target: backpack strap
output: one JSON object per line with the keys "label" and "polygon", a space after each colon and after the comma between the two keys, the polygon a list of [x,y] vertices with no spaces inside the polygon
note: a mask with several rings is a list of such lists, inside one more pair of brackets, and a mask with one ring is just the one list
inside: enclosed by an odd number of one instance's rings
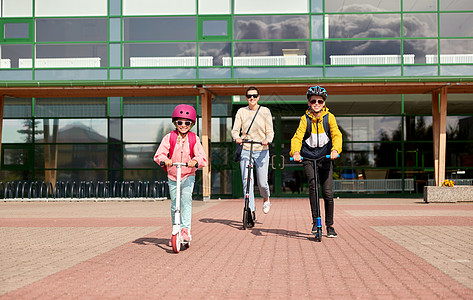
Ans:
{"label": "backpack strap", "polygon": [[170,147],[168,155],[168,158],[172,158],[172,157],[176,142],[177,142],[178,133],[177,130],[172,130],[170,134]]}
{"label": "backpack strap", "polygon": [[194,157],[194,147],[196,143],[196,134],[194,132],[189,132],[187,135],[189,140],[190,154],[192,160]]}
{"label": "backpack strap", "polygon": [[[329,114],[324,115],[324,116],[322,121],[324,130],[330,140],[331,140],[331,135],[329,123],[328,117],[329,119]],[[306,131],[303,140],[304,141],[311,136],[311,127],[312,120],[309,116],[308,114],[305,114],[307,122],[306,121],[307,126],[306,127]]]}

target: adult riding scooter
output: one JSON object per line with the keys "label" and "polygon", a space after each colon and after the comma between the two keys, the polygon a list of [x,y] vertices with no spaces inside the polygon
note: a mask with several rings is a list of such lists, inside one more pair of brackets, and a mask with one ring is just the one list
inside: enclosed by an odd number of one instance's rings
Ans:
{"label": "adult riding scooter", "polygon": [[[173,162],[172,166],[176,166],[177,171],[176,182],[176,199],[174,219],[174,224],[172,230],[172,234],[171,243],[174,253],[179,253],[182,245],[189,249],[190,245],[190,241],[184,241],[181,234],[181,212],[180,208],[181,196],[181,170],[182,166],[188,166],[188,163]],[[164,162],[161,162],[160,165],[164,167]],[[196,163],[195,168],[199,167]]]}
{"label": "adult riding scooter", "polygon": [[251,182],[251,176],[253,173],[253,169],[254,167],[252,159],[253,151],[253,145],[256,144],[263,144],[260,142],[252,141],[244,139],[242,143],[249,143],[250,145],[250,152],[249,159],[247,167],[247,183],[245,193],[245,201],[243,213],[243,229],[246,230],[247,228],[251,228],[254,227],[256,221],[254,215],[249,207],[250,186]]}
{"label": "adult riding scooter", "polygon": [[[326,155],[321,157],[314,159],[305,158],[301,157],[302,160],[307,160],[312,162],[313,163],[314,171],[315,189],[315,193],[316,201],[315,199],[316,209],[316,217],[317,229],[315,233],[315,237],[316,241],[321,242],[323,231],[322,233],[321,214],[320,210],[319,191],[319,184],[318,173],[317,162],[324,159],[330,159],[331,155]],[[293,157],[290,157],[290,161],[294,161]]]}

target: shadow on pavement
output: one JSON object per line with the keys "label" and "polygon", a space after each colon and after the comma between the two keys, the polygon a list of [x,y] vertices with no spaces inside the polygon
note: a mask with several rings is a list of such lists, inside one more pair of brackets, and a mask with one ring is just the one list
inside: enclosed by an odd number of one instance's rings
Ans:
{"label": "shadow on pavement", "polygon": [[[251,233],[257,236],[262,236],[265,234],[272,234],[292,238],[301,239],[316,240],[312,234],[304,233],[297,231],[288,230],[282,229],[273,229],[263,228],[257,227],[259,223],[260,225],[263,223],[256,222],[256,227],[248,229]],[[236,221],[234,220],[222,219],[204,218],[199,220],[200,222],[205,223],[218,223],[226,225],[236,229],[244,230],[241,221]]]}
{"label": "shadow on pavement", "polygon": [[[134,244],[143,245],[145,246],[150,245],[156,246],[164,250],[169,253],[174,253],[171,247],[168,246],[169,240],[169,238],[150,238],[144,237],[146,238],[140,238],[133,241]],[[185,251],[186,247],[181,247],[181,251]]]}

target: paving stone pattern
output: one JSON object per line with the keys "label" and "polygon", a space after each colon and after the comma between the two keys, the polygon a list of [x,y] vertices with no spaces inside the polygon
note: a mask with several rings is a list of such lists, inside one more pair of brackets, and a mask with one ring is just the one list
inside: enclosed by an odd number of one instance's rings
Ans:
{"label": "paving stone pattern", "polygon": [[192,228],[193,240],[190,247],[175,255],[167,244],[171,231],[169,211],[170,201],[85,203],[77,202],[0,202],[0,299],[155,299],[184,297],[192,299],[456,299],[473,299],[473,203],[425,204],[422,199],[337,199],[335,209],[335,227],[340,237],[331,239],[325,237],[319,244],[310,233],[311,223],[308,199],[273,199],[270,214],[263,214],[261,198],[257,200],[257,226],[250,230],[242,230],[241,221],[243,203],[241,199],[194,201]]}

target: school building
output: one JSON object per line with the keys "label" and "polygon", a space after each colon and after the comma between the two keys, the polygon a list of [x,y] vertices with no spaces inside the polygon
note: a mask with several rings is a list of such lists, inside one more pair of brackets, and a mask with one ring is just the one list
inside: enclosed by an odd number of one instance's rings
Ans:
{"label": "school building", "polygon": [[271,108],[276,134],[271,148],[270,181],[273,197],[303,196],[308,194],[303,170],[300,165],[289,161],[290,141],[307,106],[305,94],[309,86],[320,85],[328,90],[327,107],[335,114],[344,139],[343,152],[334,167],[334,193],[341,196],[420,196],[425,185],[439,185],[448,177],[460,184],[473,184],[473,1],[469,0],[89,0],[0,0],[0,110],[1,138],[0,197],[7,182],[42,182],[54,186],[60,182],[154,182],[166,179],[166,174],[154,162],[152,157],[163,136],[173,129],[170,117],[175,106],[182,103],[194,105],[198,113],[198,124],[193,129],[200,137],[210,159],[210,165],[199,172],[195,193],[203,198],[238,197],[242,195],[239,165],[232,161],[234,146],[230,133],[236,110],[247,103],[244,94],[247,87],[256,85],[262,94],[260,104]]}

